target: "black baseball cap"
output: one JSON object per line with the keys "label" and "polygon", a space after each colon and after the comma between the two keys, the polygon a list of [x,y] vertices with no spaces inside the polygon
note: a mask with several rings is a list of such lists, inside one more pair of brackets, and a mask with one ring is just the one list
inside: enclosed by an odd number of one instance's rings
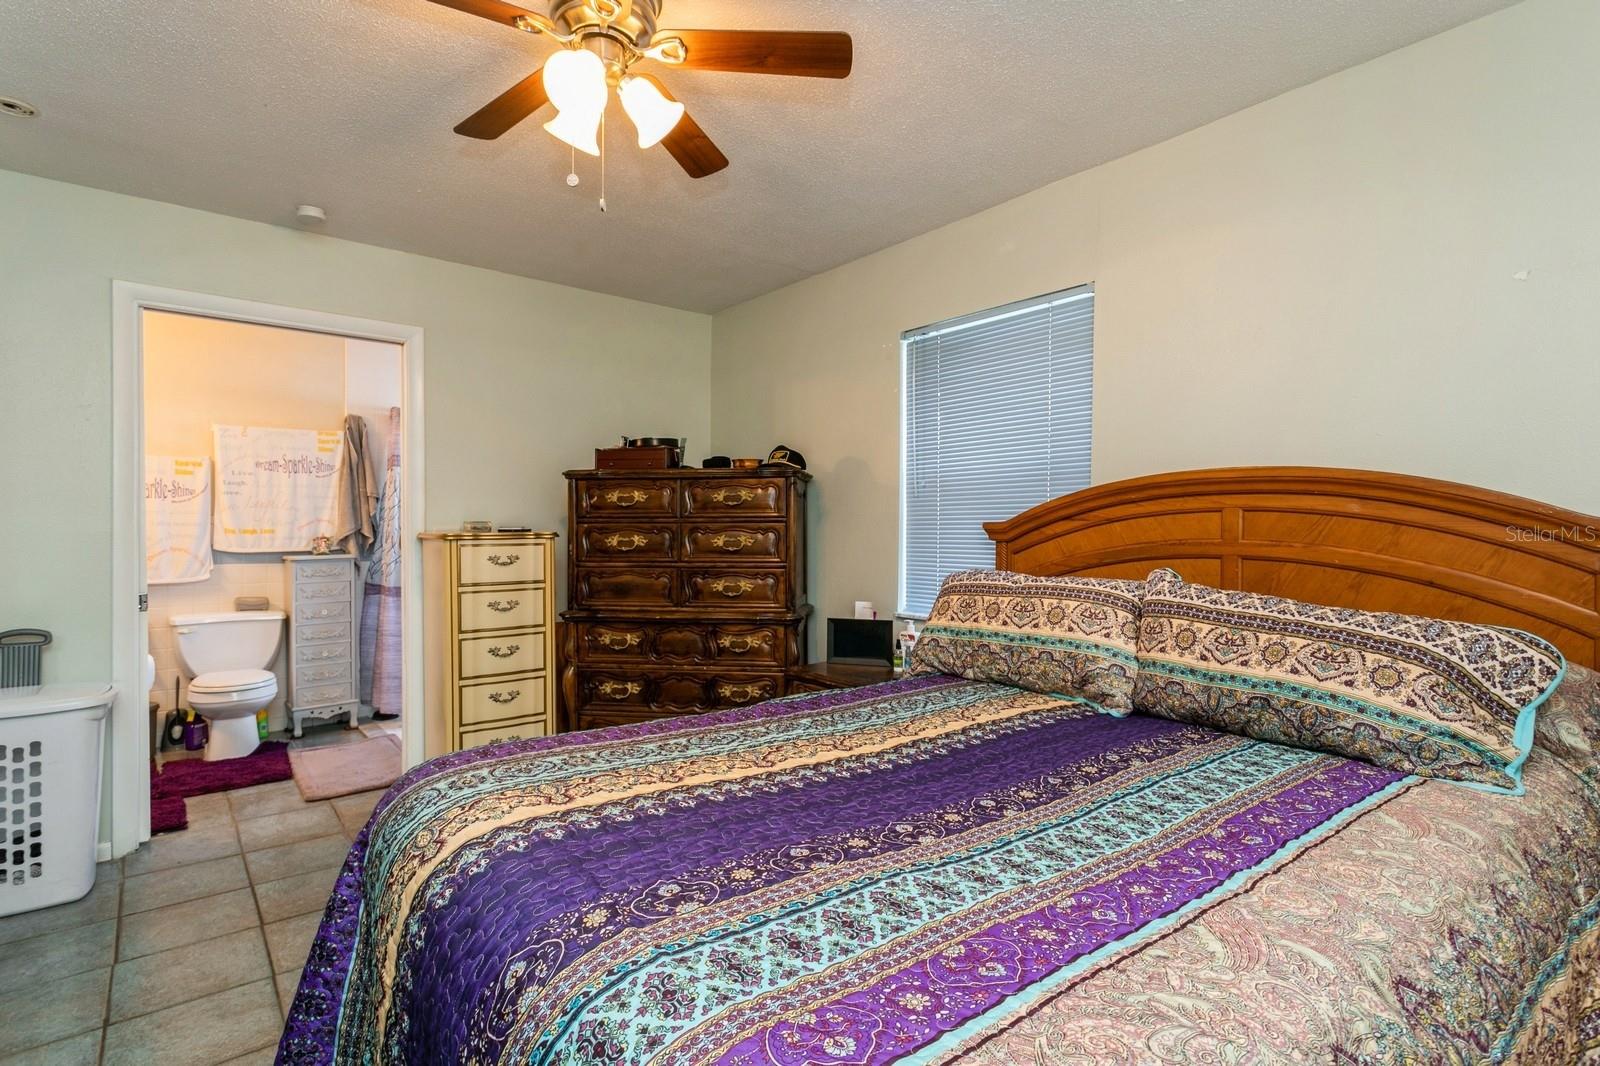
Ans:
{"label": "black baseball cap", "polygon": [[772,449],[767,458],[764,465],[787,466],[802,470],[806,470],[806,462],[803,454],[784,445],[780,444]]}

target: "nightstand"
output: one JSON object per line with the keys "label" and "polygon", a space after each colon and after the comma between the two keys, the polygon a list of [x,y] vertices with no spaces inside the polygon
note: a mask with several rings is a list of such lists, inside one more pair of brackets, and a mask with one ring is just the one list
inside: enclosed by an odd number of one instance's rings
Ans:
{"label": "nightstand", "polygon": [[892,666],[819,662],[806,664],[792,672],[788,679],[787,691],[790,694],[856,687],[894,680],[897,675]]}

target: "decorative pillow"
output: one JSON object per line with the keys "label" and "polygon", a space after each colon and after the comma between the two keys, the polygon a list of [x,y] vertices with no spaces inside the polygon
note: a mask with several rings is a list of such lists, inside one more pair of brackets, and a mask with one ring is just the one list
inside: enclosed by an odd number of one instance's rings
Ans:
{"label": "decorative pillow", "polygon": [[1535,712],[1560,682],[1566,664],[1558,651],[1543,639],[1517,630],[1419,617],[1321,606],[1275,597],[1188,584],[1168,569],[1148,577],[1140,615],[1135,706],[1156,716],[1201,724],[1265,740],[1359,758],[1390,769],[1462,782],[1490,791],[1521,794],[1520,771],[1534,740]]}
{"label": "decorative pillow", "polygon": [[972,570],[947,576],[915,647],[909,674],[941,673],[1092,701],[1108,712],[1121,716],[1131,712],[1136,662],[1135,649],[1142,582],[1078,577],[1041,577],[996,570]]}

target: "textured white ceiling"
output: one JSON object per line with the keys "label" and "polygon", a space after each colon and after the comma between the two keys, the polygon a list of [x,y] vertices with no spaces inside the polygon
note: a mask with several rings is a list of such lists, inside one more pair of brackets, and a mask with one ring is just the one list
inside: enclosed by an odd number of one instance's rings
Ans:
{"label": "textured white ceiling", "polygon": [[1504,6],[1511,0],[665,0],[663,27],[843,29],[856,38],[856,73],[844,82],[669,70],[664,79],[733,161],[728,171],[692,182],[661,148],[641,153],[615,122],[607,177],[609,214],[597,212],[598,167],[580,155],[581,189],[566,188],[569,152],[530,119],[494,143],[456,137],[453,125],[541,64],[551,44],[422,0],[0,0],[0,94],[25,98],[41,110],[38,120],[0,119],[0,167],[285,225],[300,202],[326,208],[328,234],[688,309],[717,310],[858,257]]}

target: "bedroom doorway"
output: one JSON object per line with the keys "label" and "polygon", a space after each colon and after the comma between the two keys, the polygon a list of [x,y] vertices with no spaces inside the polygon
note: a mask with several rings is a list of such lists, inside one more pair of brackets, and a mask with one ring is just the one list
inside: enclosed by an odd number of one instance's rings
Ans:
{"label": "bedroom doorway", "polygon": [[[247,717],[222,710],[209,719],[208,759],[256,750],[261,723],[272,741],[292,743],[296,776],[338,778],[381,746],[405,768],[421,760],[422,748],[420,624],[418,589],[422,511],[421,330],[414,327],[118,282],[114,284],[113,667],[118,694],[109,733],[101,857],[126,855],[152,834],[151,768],[172,703],[181,720],[215,702],[211,674],[195,678],[219,645],[210,636],[248,637],[271,628],[279,644],[259,673],[263,706]],[[231,640],[218,677],[238,688]],[[157,664],[155,688],[145,685],[147,653]],[[171,820],[164,800],[157,802],[157,822]],[[160,492],[147,504],[153,474]],[[180,745],[163,758],[188,757]]]}

